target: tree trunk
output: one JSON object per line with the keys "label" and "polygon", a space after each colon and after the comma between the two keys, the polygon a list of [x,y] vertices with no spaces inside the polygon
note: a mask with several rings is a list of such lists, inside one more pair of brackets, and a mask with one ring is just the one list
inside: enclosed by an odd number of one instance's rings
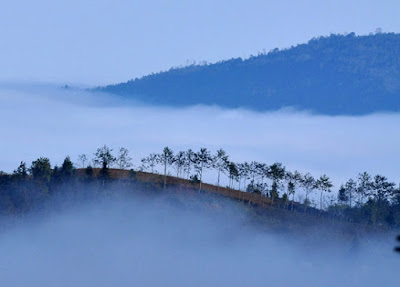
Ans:
{"label": "tree trunk", "polygon": [[320,210],[322,213],[322,190],[320,193]]}
{"label": "tree trunk", "polygon": [[304,214],[306,212],[308,200],[308,195],[306,191],[306,195],[305,200],[303,204],[304,204]]}
{"label": "tree trunk", "polygon": [[293,211],[293,207],[295,194],[294,192],[293,194],[291,206],[291,211]]}
{"label": "tree trunk", "polygon": [[165,161],[164,166],[164,189],[166,189],[166,178],[167,174],[166,176],[167,163]]}
{"label": "tree trunk", "polygon": [[350,208],[352,208],[352,193],[350,190],[349,197]]}
{"label": "tree trunk", "polygon": [[218,176],[217,187],[217,191],[219,191],[220,183],[220,168],[218,171]]}
{"label": "tree trunk", "polygon": [[202,168],[200,171],[200,176],[199,191],[198,192],[200,193],[202,185]]}

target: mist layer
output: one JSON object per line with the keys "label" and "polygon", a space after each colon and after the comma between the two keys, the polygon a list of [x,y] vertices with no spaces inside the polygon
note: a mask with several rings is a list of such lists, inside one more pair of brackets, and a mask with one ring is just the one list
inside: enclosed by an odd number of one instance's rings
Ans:
{"label": "mist layer", "polygon": [[[386,286],[396,286],[398,265],[398,259],[389,245],[377,240],[362,241],[356,250],[348,242],[331,240],[317,243],[314,248],[307,243],[307,237],[285,236],[259,230],[246,224],[248,215],[237,206],[224,203],[205,209],[200,200],[193,205],[187,204],[177,206],[171,198],[141,199],[129,197],[84,204],[58,212],[51,212],[45,215],[33,215],[0,233],[0,283],[5,286],[284,286],[379,286],[384,279]],[[311,234],[308,240],[313,241]]]}

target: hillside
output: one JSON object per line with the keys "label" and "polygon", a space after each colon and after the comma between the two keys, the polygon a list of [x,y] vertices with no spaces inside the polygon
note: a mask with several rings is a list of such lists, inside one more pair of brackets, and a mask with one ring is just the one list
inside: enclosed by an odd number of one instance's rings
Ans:
{"label": "hillside", "polygon": [[194,65],[182,68],[173,68],[168,71],[150,75],[123,83],[101,87],[94,90],[122,96],[148,104],[172,106],[187,106],[199,104],[220,106],[230,108],[246,107],[253,110],[266,111],[290,107],[321,114],[338,115],[360,115],[383,111],[400,112],[400,60],[398,56],[400,49],[400,35],[392,33],[357,36],[353,33],[348,35],[334,35],[312,39],[308,43],[282,50],[276,49],[266,54],[261,54],[244,60],[239,58],[208,65]]}
{"label": "hillside", "polygon": [[[246,221],[248,225],[254,225],[258,228],[286,234],[294,234],[308,236],[312,234],[317,237],[327,237],[345,238],[354,236],[354,232],[361,234],[374,233],[378,234],[388,232],[387,228],[356,223],[349,220],[309,206],[305,212],[304,205],[298,202],[286,202],[279,198],[272,202],[270,198],[258,193],[246,192],[235,189],[204,183],[200,192],[198,188],[200,183],[172,176],[167,176],[167,190],[163,189],[164,176],[160,174],[138,171],[115,169],[110,169],[109,177],[116,181],[119,188],[128,186],[128,194],[136,193],[140,190],[142,195],[151,196],[155,194],[167,196],[169,203],[184,209],[204,210],[213,213],[226,213],[233,205],[247,214]],[[85,177],[85,169],[77,169],[77,177]],[[95,167],[93,176],[98,177],[101,169]],[[136,185],[135,189],[131,187],[132,180]],[[329,231],[325,229],[326,225],[330,227]]]}
{"label": "hillside", "polygon": [[[308,243],[324,242],[333,238],[350,242],[355,236],[386,235],[397,229],[386,224],[373,224],[346,213],[344,208],[339,214],[333,210],[319,210],[313,207],[287,200],[282,197],[272,198],[257,192],[246,192],[230,188],[222,187],[204,183],[200,186],[199,181],[139,171],[116,169],[108,169],[106,173],[101,168],[93,168],[71,169],[71,173],[61,172],[59,168],[55,168],[49,177],[36,174],[32,175],[17,171],[12,174],[0,173],[0,228],[11,225],[22,216],[37,213],[47,216],[54,211],[64,211],[73,209],[83,204],[93,204],[108,200],[126,201],[131,200],[138,203],[147,202],[163,202],[162,206],[186,212],[200,212],[208,217],[223,216],[231,220],[240,222],[241,226],[272,232],[276,234],[306,238]],[[5,225],[1,224],[2,218]],[[313,249],[315,244],[310,245]]]}

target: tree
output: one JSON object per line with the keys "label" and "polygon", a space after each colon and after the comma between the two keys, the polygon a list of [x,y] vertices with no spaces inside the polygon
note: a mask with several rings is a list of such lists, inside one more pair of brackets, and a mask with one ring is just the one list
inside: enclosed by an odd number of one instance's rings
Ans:
{"label": "tree", "polygon": [[289,197],[288,199],[288,194],[286,193],[285,192],[282,196],[282,200],[284,203],[284,208],[286,209],[288,205]]}
{"label": "tree", "polygon": [[40,157],[40,158],[32,162],[32,164],[29,170],[35,180],[49,181],[50,180],[51,172],[51,168],[50,161],[48,158],[44,157]]}
{"label": "tree", "polygon": [[394,190],[392,198],[392,203],[395,208],[399,211],[400,211],[400,183],[397,188],[397,189]]}
{"label": "tree", "polygon": [[93,155],[95,156],[94,160],[93,160],[96,165],[100,165],[102,168],[107,169],[114,163],[115,163],[116,159],[112,154],[112,151],[114,151],[105,145],[102,147],[98,148],[95,154]]}
{"label": "tree", "polygon": [[183,168],[184,169],[186,162],[186,153],[183,151],[179,151],[175,156],[173,162],[175,168],[177,172],[176,176],[179,177],[182,172]]}
{"label": "tree", "polygon": [[43,192],[48,192],[48,186],[50,182],[52,171],[50,161],[48,158],[44,157],[40,157],[40,158],[32,162],[32,164],[29,170],[38,186],[42,189]]}
{"label": "tree", "polygon": [[296,170],[294,173],[290,172],[286,172],[286,173],[285,177],[288,182],[287,188],[288,194],[288,198],[291,194],[292,195],[291,210],[293,210],[294,199],[296,190],[296,187],[301,184],[302,178],[302,177],[301,173]]}
{"label": "tree", "polygon": [[347,203],[349,199],[348,194],[347,196],[346,190],[343,184],[342,184],[339,189],[338,194],[338,201],[343,204],[347,204]]}
{"label": "tree", "polygon": [[353,179],[349,179],[345,184],[345,188],[347,196],[349,200],[349,205],[351,209],[352,207],[352,205],[354,194],[356,191],[357,186],[355,181]]}
{"label": "tree", "polygon": [[333,185],[330,180],[328,176],[324,174],[325,175],[320,176],[320,177],[316,182],[316,187],[319,191],[320,189],[320,210],[322,211],[323,193],[326,192],[331,192],[331,187],[332,189]]}
{"label": "tree", "polygon": [[64,160],[62,165],[60,171],[61,178],[65,181],[69,181],[73,176],[75,172],[75,169],[71,160],[69,156],[67,156]]}
{"label": "tree", "polygon": [[239,176],[239,172],[236,164],[232,162],[230,162],[228,163],[229,179],[229,188],[232,188],[233,182],[234,180],[238,181]]}
{"label": "tree", "polygon": [[82,168],[85,168],[85,164],[87,160],[88,160],[86,155],[84,154],[80,154],[82,155],[78,155],[78,161],[82,164]]}
{"label": "tree", "polygon": [[60,167],[59,169],[58,165],[55,165],[52,171],[51,178],[51,183],[55,184],[56,185],[61,183],[62,177]]}
{"label": "tree", "polygon": [[270,195],[272,200],[271,204],[273,204],[275,198],[279,196],[279,189],[280,181],[284,178],[285,174],[285,167],[280,163],[273,163],[269,168],[267,173],[268,177],[272,179],[273,183],[272,184]]}
{"label": "tree", "polygon": [[265,189],[264,178],[267,177],[268,177],[268,168],[269,168],[267,164],[263,163],[258,163],[257,168],[257,173],[261,178],[261,192],[264,193]]}
{"label": "tree", "polygon": [[199,181],[200,179],[199,186],[199,193],[201,190],[203,173],[204,169],[209,169],[212,165],[212,158],[209,151],[205,148],[201,148],[199,152],[195,153],[194,158],[194,167],[199,176]]}
{"label": "tree", "polygon": [[374,194],[375,199],[378,203],[382,203],[388,201],[389,197],[393,195],[394,191],[395,183],[391,182],[388,182],[387,178],[384,176],[380,175],[376,175],[372,184],[373,196]]}
{"label": "tree", "polygon": [[253,161],[247,166],[248,168],[248,179],[252,180],[250,182],[250,183],[247,188],[247,191],[252,192],[253,192],[256,184],[255,182],[255,178],[259,173],[258,169],[259,165],[259,163],[255,161]]}
{"label": "tree", "polygon": [[244,188],[246,188],[246,180],[249,175],[249,164],[246,162],[245,162],[237,165],[239,173],[239,191],[241,188],[240,189],[242,179],[244,179]]}
{"label": "tree", "polygon": [[364,203],[364,199],[365,197],[370,195],[371,190],[372,186],[371,177],[367,172],[362,172],[364,173],[360,173],[357,178],[357,187],[356,192],[359,196],[359,204],[361,207]]}
{"label": "tree", "polygon": [[131,164],[132,159],[129,155],[129,152],[127,148],[121,147],[119,150],[118,156],[117,156],[116,160],[117,166],[118,164],[119,169],[126,169],[132,166],[132,162]]}
{"label": "tree", "polygon": [[292,195],[293,197],[291,205],[291,210],[293,210],[294,197],[295,193],[295,185],[293,181],[289,181],[287,187],[287,192],[288,198],[289,200],[289,196]]}
{"label": "tree", "polygon": [[27,170],[26,163],[22,161],[21,162],[19,166],[15,171],[14,169],[13,175],[17,177],[20,180],[25,180],[27,177]]}
{"label": "tree", "polygon": [[154,174],[154,167],[156,166],[158,159],[158,155],[154,153],[151,153],[148,157],[141,159],[141,164],[142,162],[141,169],[143,170],[147,170],[149,167],[152,174],[153,172]]}
{"label": "tree", "polygon": [[307,205],[309,202],[308,196],[315,190],[315,186],[316,182],[313,176],[309,173],[306,173],[302,179],[301,184],[305,192],[305,198],[304,203],[305,201],[304,208],[304,212],[306,211]]}
{"label": "tree", "polygon": [[97,149],[96,153],[95,154],[94,163],[97,165],[103,166],[102,167],[100,171],[100,177],[102,180],[103,187],[105,183],[105,182],[109,177],[109,168],[116,160],[116,159],[112,154],[112,149],[111,149],[105,145],[102,147]]}
{"label": "tree", "polygon": [[91,181],[93,178],[94,174],[93,169],[91,165],[88,165],[85,170],[85,176],[87,181]]}
{"label": "tree", "polygon": [[212,160],[213,162],[213,167],[217,169],[218,173],[217,186],[217,190],[219,190],[220,184],[220,176],[221,172],[224,173],[228,170],[228,166],[229,162],[228,160],[228,156],[224,150],[223,149],[219,149],[216,154],[213,158]]}
{"label": "tree", "polygon": [[169,147],[165,147],[162,153],[158,155],[158,162],[162,164],[164,167],[164,189],[166,189],[166,184],[167,170],[167,166],[172,164],[174,161],[174,157],[173,152]]}
{"label": "tree", "polygon": [[184,168],[187,174],[187,179],[189,179],[191,170],[191,167],[194,162],[195,158],[195,153],[190,149],[189,148],[186,152],[186,155]]}

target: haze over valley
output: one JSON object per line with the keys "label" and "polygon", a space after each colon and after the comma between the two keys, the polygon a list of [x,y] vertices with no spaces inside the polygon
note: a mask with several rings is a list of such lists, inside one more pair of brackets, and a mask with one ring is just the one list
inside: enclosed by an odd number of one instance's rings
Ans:
{"label": "haze over valley", "polygon": [[222,0],[76,1],[63,2],[46,0],[31,2],[5,0],[0,10],[1,37],[0,78],[0,286],[319,286],[399,286],[400,234],[400,63],[398,55],[400,50],[400,3],[392,0],[375,1],[264,1]]}

